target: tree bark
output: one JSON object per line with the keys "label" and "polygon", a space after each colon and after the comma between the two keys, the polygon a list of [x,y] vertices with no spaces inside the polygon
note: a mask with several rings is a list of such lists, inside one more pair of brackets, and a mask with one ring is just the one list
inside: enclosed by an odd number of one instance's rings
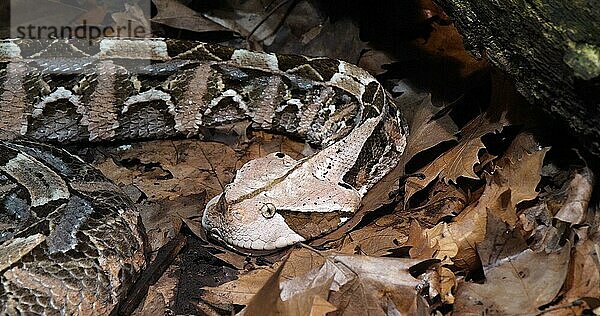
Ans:
{"label": "tree bark", "polygon": [[460,32],[464,37],[467,48],[476,56],[483,56],[512,77],[519,91],[530,103],[538,105],[565,122],[589,152],[600,156],[600,20],[599,16],[600,0],[590,0],[434,0],[451,16]]}

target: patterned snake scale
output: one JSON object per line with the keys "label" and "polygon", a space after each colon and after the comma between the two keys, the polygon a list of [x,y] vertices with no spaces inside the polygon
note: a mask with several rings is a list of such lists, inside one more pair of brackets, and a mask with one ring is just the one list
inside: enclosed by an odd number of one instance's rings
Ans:
{"label": "patterned snake scale", "polygon": [[66,40],[0,40],[0,132],[9,135],[0,142],[0,312],[7,314],[105,314],[114,309],[144,266],[143,245],[135,207],[119,188],[77,157],[47,144],[83,142],[124,142],[181,137],[201,137],[205,130],[246,122],[255,130],[267,130],[300,138],[323,149],[305,159],[295,160],[284,153],[275,153],[249,162],[239,169],[233,182],[207,204],[202,223],[208,234],[235,247],[259,250],[276,249],[325,234],[344,222],[357,210],[365,193],[397,164],[406,145],[407,127],[401,114],[391,98],[376,80],[362,69],[345,62],[327,58],[261,53],[198,42],[156,39],[105,39],[93,43]]}

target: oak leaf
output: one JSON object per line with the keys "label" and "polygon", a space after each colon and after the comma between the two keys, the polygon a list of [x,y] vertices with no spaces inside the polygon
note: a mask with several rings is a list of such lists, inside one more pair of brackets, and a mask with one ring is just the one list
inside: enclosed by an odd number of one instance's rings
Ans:
{"label": "oak leaf", "polygon": [[417,192],[424,188],[435,179],[439,176],[447,182],[451,181],[455,182],[460,176],[475,179],[480,179],[473,170],[473,166],[479,162],[478,154],[480,149],[486,148],[480,138],[485,134],[496,131],[504,125],[503,121],[491,118],[485,113],[475,118],[460,131],[461,137],[457,145],[441,155],[432,162],[417,172],[423,174],[422,178],[413,177],[409,178],[405,185],[405,204]]}

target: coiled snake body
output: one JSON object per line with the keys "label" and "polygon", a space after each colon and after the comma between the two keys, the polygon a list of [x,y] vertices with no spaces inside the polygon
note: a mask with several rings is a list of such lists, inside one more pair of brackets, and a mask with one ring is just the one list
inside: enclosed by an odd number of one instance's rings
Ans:
{"label": "coiled snake body", "polygon": [[200,137],[203,129],[249,121],[252,128],[273,131],[299,137],[324,149],[298,162],[281,152],[251,161],[238,170],[234,181],[206,206],[202,222],[207,232],[233,246],[250,249],[274,249],[322,235],[343,222],[357,210],[363,194],[397,164],[406,143],[407,129],[400,112],[378,82],[363,70],[345,62],[326,58],[260,53],[195,42],[154,39],[103,39],[92,46],[69,40],[40,41],[10,40],[0,42],[0,130],[15,136],[0,143],[0,255],[0,301],[3,313],[107,313],[114,308],[144,265],[142,242],[134,206],[120,190],[96,170],[65,151],[41,143],[129,141],[178,137]]}

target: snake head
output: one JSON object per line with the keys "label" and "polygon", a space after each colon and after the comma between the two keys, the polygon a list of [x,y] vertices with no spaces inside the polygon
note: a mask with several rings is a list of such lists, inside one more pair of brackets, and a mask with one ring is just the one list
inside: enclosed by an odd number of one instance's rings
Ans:
{"label": "snake head", "polygon": [[224,192],[215,197],[207,203],[202,222],[206,232],[228,244],[240,248],[254,250],[270,250],[285,247],[306,240],[289,228],[284,219],[277,211],[282,208],[280,202],[290,198],[281,195],[276,198],[269,196],[270,189],[274,184],[285,180],[287,173],[296,166],[297,161],[287,155],[278,152],[248,162],[239,169],[233,182],[225,186]]}
{"label": "snake head", "polygon": [[226,200],[226,191],[210,200],[206,206],[204,215],[202,221],[203,226],[208,234],[212,237],[220,240],[234,247],[252,250],[271,250],[288,246],[306,240],[302,237],[289,228],[284,219],[277,211],[276,206],[272,203],[254,203],[251,199],[245,200],[232,204],[228,204]]}
{"label": "snake head", "polygon": [[316,175],[314,162],[310,158],[297,161],[282,153],[276,153],[247,162],[238,172],[233,182],[225,186],[224,192],[212,199],[206,206],[203,218],[203,226],[208,233],[228,244],[240,248],[254,250],[270,250],[284,247],[322,235],[336,228],[352,215],[360,205],[360,195],[354,188],[338,181],[333,181]]}

